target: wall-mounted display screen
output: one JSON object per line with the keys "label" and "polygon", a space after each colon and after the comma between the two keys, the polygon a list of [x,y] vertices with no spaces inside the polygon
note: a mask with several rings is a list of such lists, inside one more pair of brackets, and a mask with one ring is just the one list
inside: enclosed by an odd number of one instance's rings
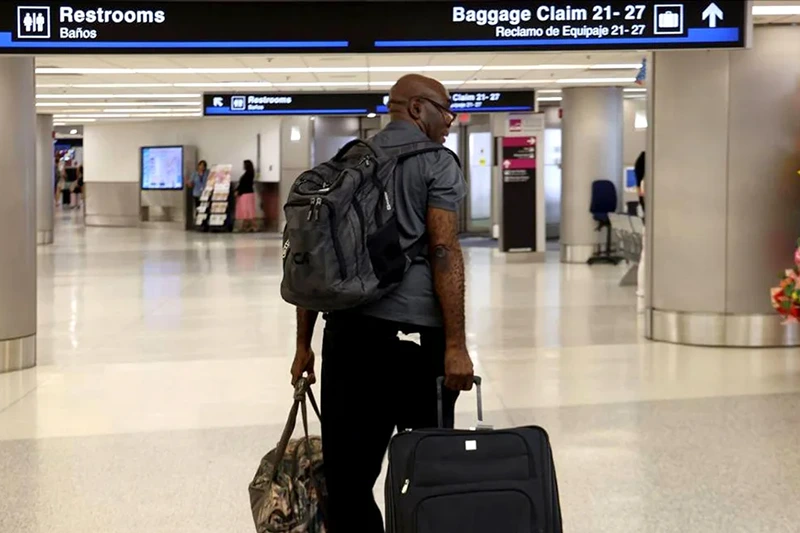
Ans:
{"label": "wall-mounted display screen", "polygon": [[183,146],[154,146],[141,148],[141,177],[140,181],[142,190],[180,190],[184,187],[183,164]]}
{"label": "wall-mounted display screen", "polygon": [[[30,3],[0,2],[0,50],[4,53],[233,53],[332,53],[506,51],[547,51],[635,49],[742,48],[752,25],[747,14],[749,3],[743,0],[569,0],[532,1],[526,0],[485,0],[416,2],[411,10],[406,1],[308,1],[299,9],[296,1],[121,1],[98,3],[39,0]],[[387,23],[387,13],[391,13],[391,23]],[[208,21],[214,21],[210,32]]]}

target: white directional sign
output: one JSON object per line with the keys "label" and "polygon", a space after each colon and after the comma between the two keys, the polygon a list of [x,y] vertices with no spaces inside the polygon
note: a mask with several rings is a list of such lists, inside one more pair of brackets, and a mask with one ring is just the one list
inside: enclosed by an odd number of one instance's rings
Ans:
{"label": "white directional sign", "polygon": [[716,4],[712,2],[703,12],[702,16],[703,20],[707,20],[710,28],[717,28],[717,20],[724,20],[724,14],[722,10]]}

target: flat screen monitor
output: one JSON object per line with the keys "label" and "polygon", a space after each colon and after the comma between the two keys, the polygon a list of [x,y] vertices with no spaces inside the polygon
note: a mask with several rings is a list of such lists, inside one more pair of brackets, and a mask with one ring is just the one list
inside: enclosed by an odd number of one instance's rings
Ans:
{"label": "flat screen monitor", "polygon": [[624,172],[625,182],[625,186],[626,190],[631,191],[635,191],[637,187],[637,182],[636,177],[635,168],[631,166],[632,167],[625,167]]}
{"label": "flat screen monitor", "polygon": [[182,190],[184,186],[183,165],[183,146],[154,146],[141,148],[141,190]]}

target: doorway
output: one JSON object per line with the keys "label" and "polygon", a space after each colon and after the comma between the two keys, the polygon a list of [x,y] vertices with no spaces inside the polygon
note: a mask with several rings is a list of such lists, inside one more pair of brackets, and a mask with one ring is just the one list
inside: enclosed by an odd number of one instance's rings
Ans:
{"label": "doorway", "polygon": [[491,131],[490,116],[486,114],[470,114],[467,121],[453,126],[445,144],[450,149],[457,154],[461,162],[467,186],[466,195],[459,209],[459,232],[465,234],[486,237],[491,236],[492,220],[492,186],[493,140]]}

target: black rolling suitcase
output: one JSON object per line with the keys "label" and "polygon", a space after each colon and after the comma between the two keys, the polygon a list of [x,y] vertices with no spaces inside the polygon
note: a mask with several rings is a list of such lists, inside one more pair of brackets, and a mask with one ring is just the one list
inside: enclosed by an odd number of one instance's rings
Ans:
{"label": "black rolling suitcase", "polygon": [[[556,476],[548,435],[545,430],[536,426],[494,430],[482,424],[481,378],[475,377],[478,400],[478,426],[475,431],[438,429],[418,430],[401,433],[392,438],[389,449],[389,469],[386,484],[386,511],[387,533],[562,533],[562,524]],[[442,427],[441,388],[444,381],[439,379],[439,426]]]}

